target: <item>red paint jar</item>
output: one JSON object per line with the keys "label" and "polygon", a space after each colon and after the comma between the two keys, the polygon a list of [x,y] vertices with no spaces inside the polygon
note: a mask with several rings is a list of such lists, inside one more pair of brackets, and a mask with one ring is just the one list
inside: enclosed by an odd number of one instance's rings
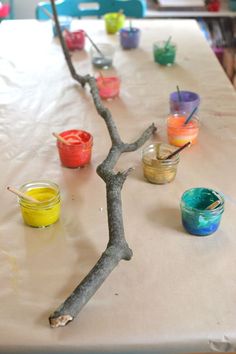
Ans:
{"label": "red paint jar", "polygon": [[220,1],[218,0],[211,0],[207,1],[207,9],[208,11],[217,12],[220,10]]}
{"label": "red paint jar", "polygon": [[69,130],[58,134],[65,140],[69,143],[68,145],[58,140],[57,141],[57,145],[60,158],[62,165],[66,167],[73,168],[81,167],[86,165],[90,163],[93,143],[93,138],[91,134],[85,131],[81,130]]}
{"label": "red paint jar", "polygon": [[69,50],[76,50],[76,49],[80,50],[84,49],[85,43],[85,33],[83,30],[80,30],[72,32],[66,31],[64,33],[64,38],[67,46]]}
{"label": "red paint jar", "polygon": [[99,92],[100,97],[103,99],[111,99],[116,97],[119,96],[120,86],[120,81],[118,77],[101,77],[101,76],[96,79],[96,81]]}
{"label": "red paint jar", "polygon": [[0,17],[1,19],[9,16],[10,12],[10,5],[6,4],[2,4],[0,1]]}

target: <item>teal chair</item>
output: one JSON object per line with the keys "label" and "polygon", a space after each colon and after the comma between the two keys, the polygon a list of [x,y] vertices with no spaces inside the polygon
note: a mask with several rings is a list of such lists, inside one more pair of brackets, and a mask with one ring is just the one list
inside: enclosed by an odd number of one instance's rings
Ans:
{"label": "teal chair", "polygon": [[116,0],[114,1],[110,0],[114,7],[113,8],[111,12],[117,12],[121,10],[123,10],[124,14],[128,17],[138,18],[142,18],[145,16],[146,10],[146,0]]}
{"label": "teal chair", "polygon": [[[140,18],[144,17],[146,10],[146,0],[57,0],[55,2],[58,14],[58,15],[75,17],[79,18],[87,16],[91,16],[100,17],[107,13],[112,12],[117,12],[122,10],[125,15],[129,17]],[[42,10],[43,8],[51,13],[52,13],[51,6],[49,0],[44,2],[39,2],[36,7],[36,18],[40,20],[44,20],[48,18],[47,14]]]}

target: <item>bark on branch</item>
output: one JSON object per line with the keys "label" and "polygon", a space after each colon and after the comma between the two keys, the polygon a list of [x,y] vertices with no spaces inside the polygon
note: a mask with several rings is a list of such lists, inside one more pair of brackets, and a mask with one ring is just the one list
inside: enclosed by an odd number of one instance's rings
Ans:
{"label": "bark on branch", "polygon": [[54,0],[50,0],[53,12],[55,23],[65,58],[70,72],[73,78],[83,87],[87,84],[90,88],[91,95],[98,114],[104,119],[112,144],[111,148],[106,158],[97,168],[97,173],[104,181],[106,185],[106,191],[109,235],[109,240],[105,250],[95,265],[67,299],[50,315],[49,320],[51,327],[55,327],[64,326],[75,318],[81,310],[102,284],[108,276],[121,260],[130,260],[132,256],[132,251],[129,247],[125,238],[122,213],[121,190],[126,179],[132,168],[122,172],[115,173],[113,169],[122,153],[134,151],[141,147],[150,137],[156,130],[154,124],[148,127],[138,139],[132,143],[125,143],[122,141],[110,111],[104,106],[100,98],[95,78],[89,75],[82,76],[76,73],[70,54],[67,49],[59,24],[56,8]]}

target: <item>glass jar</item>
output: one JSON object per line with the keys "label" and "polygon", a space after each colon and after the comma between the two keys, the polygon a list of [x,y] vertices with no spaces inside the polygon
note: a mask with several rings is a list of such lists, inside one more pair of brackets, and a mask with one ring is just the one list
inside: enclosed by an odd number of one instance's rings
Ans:
{"label": "glass jar", "polygon": [[188,91],[184,91],[180,90],[182,91],[176,91],[171,93],[169,97],[170,109],[171,114],[177,113],[179,114],[184,113],[188,115],[196,108],[194,107],[199,107],[200,103],[200,98],[198,94],[194,92]]}
{"label": "glass jar", "polygon": [[191,145],[196,144],[198,135],[199,133],[200,123],[198,118],[196,115],[192,117],[190,121],[186,124],[184,124],[189,116],[184,113],[185,114],[173,114],[168,116],[167,121],[167,126],[168,142],[172,145],[174,145],[180,147],[184,145],[188,142],[191,142]]}
{"label": "glass jar", "polygon": [[32,197],[41,203],[37,203],[31,202],[22,197],[19,197],[19,203],[21,210],[22,216],[25,223],[30,226],[38,228],[48,226],[53,224],[59,219],[60,213],[60,193],[58,185],[50,181],[44,180],[46,181],[40,180],[36,181],[33,181],[25,184],[20,187],[20,191],[27,195]]}
{"label": "glass jar", "polygon": [[109,34],[114,34],[116,33],[124,26],[125,22],[125,16],[123,13],[119,12],[115,12],[113,13],[109,13],[105,14],[104,18],[106,31]]}
{"label": "glass jar", "polygon": [[59,154],[60,159],[63,166],[67,167],[72,168],[82,167],[90,163],[92,151],[93,139],[92,135],[86,131],[73,129],[71,130],[65,131],[59,134],[61,137],[69,143],[69,145],[57,140],[57,146]]}
{"label": "glass jar", "polygon": [[174,64],[176,55],[176,44],[172,42],[164,41],[158,41],[153,44],[153,50],[154,60],[155,62],[165,66],[170,66]]}
{"label": "glass jar", "polygon": [[[72,17],[68,16],[59,16],[58,19],[60,27],[62,33],[66,30],[70,31],[71,24],[72,20]],[[52,26],[53,34],[54,36],[58,36],[57,28],[54,21],[52,21]]]}
{"label": "glass jar", "polygon": [[[205,188],[193,188],[184,192],[182,196],[180,205],[182,218],[182,223],[186,231],[191,234],[199,236],[205,236],[209,235],[213,233],[218,229],[221,219],[222,214],[224,211],[224,199],[222,195],[215,191],[211,189]],[[218,205],[213,209],[207,209],[211,204],[217,201]]]}
{"label": "glass jar", "polygon": [[124,28],[120,30],[120,43],[123,49],[133,49],[138,48],[140,40],[140,34],[141,32],[139,28],[131,27],[129,28]]}
{"label": "glass jar", "polygon": [[96,79],[96,81],[100,97],[103,99],[111,99],[119,96],[120,86],[120,82],[119,78],[114,76],[112,77],[101,77],[101,76]]}
{"label": "glass jar", "polygon": [[73,32],[65,31],[63,33],[64,38],[68,49],[72,51],[75,50],[83,50],[85,45],[85,31],[81,30],[78,30]]}
{"label": "glass jar", "polygon": [[107,69],[113,66],[113,60],[115,52],[115,47],[112,45],[108,43],[96,43],[98,50],[93,46],[91,47],[90,52],[92,63],[96,68],[101,69]]}
{"label": "glass jar", "polygon": [[163,159],[175,151],[175,147],[164,143],[156,143],[148,146],[143,150],[142,155],[142,159],[144,176],[149,182],[157,184],[165,184],[170,182],[174,180],[177,172],[177,166],[179,162],[179,154],[176,154],[173,158],[165,160]]}

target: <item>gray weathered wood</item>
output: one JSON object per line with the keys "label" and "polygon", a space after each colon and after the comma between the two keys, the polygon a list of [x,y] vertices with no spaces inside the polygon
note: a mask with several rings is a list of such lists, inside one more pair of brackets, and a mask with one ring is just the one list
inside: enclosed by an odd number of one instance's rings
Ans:
{"label": "gray weathered wood", "polygon": [[128,175],[132,170],[132,168],[122,172],[115,173],[113,170],[119,158],[122,153],[134,151],[141,147],[151,136],[155,132],[156,128],[153,124],[147,128],[139,138],[134,142],[129,144],[122,141],[110,111],[104,106],[98,92],[95,78],[89,75],[82,76],[76,73],[70,55],[68,51],[60,28],[54,0],[50,0],[52,6],[54,18],[60,41],[68,67],[73,78],[83,87],[89,85],[94,104],[98,113],[104,120],[109,133],[112,145],[110,150],[106,158],[97,168],[97,173],[104,181],[106,185],[107,207],[108,219],[109,239],[107,247],[93,268],[72,293],[58,308],[49,318],[51,327],[55,327],[64,326],[75,318],[81,310],[102,284],[108,276],[121,260],[130,260],[132,256],[132,251],[129,247],[125,238],[122,213],[122,208],[121,193],[122,187]]}

